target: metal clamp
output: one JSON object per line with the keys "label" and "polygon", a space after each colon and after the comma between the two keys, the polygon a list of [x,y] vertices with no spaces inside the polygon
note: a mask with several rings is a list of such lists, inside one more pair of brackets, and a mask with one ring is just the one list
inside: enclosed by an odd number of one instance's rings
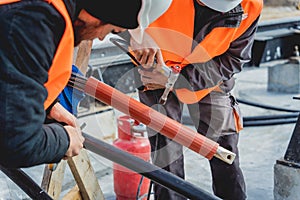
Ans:
{"label": "metal clamp", "polygon": [[181,70],[180,66],[177,65],[172,67],[163,66],[162,69],[165,76],[168,77],[168,81],[165,86],[166,87],[159,101],[160,104],[164,105],[166,103],[168,95],[173,88],[173,87],[179,76],[180,70]]}

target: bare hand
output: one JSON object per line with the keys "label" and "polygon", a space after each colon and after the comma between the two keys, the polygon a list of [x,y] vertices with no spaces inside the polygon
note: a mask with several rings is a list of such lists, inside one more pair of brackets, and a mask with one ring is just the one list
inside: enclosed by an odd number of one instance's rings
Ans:
{"label": "bare hand", "polygon": [[160,66],[156,66],[156,68],[151,71],[144,70],[140,69],[138,71],[141,76],[141,80],[143,84],[143,85],[147,86],[148,91],[149,90],[153,90],[158,89],[165,88],[166,82],[167,84],[168,79],[161,71],[161,70]]}
{"label": "bare hand", "polygon": [[75,128],[71,126],[64,126],[64,127],[68,134],[70,139],[70,142],[69,147],[65,155],[64,159],[68,159],[66,158],[71,157],[78,155],[83,147],[84,140],[85,140],[83,136],[82,135],[80,128]]}
{"label": "bare hand", "polygon": [[135,56],[138,61],[140,62],[143,67],[147,69],[151,68],[154,64],[161,65],[165,64],[164,63],[164,62],[161,51],[154,41],[149,35],[145,34],[143,38],[142,44],[137,42],[132,38],[130,42],[130,46],[132,47],[132,52]]}
{"label": "bare hand", "polygon": [[68,134],[70,139],[70,142],[69,147],[65,155],[64,159],[78,155],[80,151],[83,147],[84,138],[82,135],[80,127],[75,116],[73,115],[63,107],[60,103],[56,103],[52,108],[50,112],[48,117],[53,119],[59,122],[67,124],[64,127]]}
{"label": "bare hand", "polygon": [[48,116],[51,119],[53,119],[57,121],[58,122],[64,123],[71,126],[76,127],[74,128],[78,127],[77,118],[68,111],[59,103],[57,102],[52,108]]}
{"label": "bare hand", "polygon": [[135,40],[131,39],[131,46],[133,50],[132,51],[134,54],[136,58],[140,63],[142,65],[143,69],[139,69],[139,72],[141,76],[141,80],[144,86],[149,90],[154,90],[164,88],[167,82],[167,77],[165,77],[161,71],[164,64],[164,62],[161,51],[157,46],[150,36],[145,35],[141,44],[137,43]]}

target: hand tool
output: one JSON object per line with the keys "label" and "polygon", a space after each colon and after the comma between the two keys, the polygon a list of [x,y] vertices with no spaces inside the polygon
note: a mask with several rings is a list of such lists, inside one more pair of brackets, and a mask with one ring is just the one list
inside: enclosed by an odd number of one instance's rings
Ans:
{"label": "hand tool", "polygon": [[163,71],[165,71],[165,76],[168,77],[168,80],[165,86],[166,87],[159,101],[160,104],[164,105],[166,103],[167,99],[167,97],[170,92],[173,88],[173,87],[179,76],[181,68],[180,67],[176,65],[176,66],[169,67],[165,66],[162,67]]}
{"label": "hand tool", "polygon": [[[163,93],[159,101],[159,103],[163,105],[166,103],[168,95],[173,88],[173,87],[179,76],[181,68],[179,67],[181,66],[175,66],[169,67],[165,65],[162,65],[161,68],[160,72],[165,76],[169,79],[168,80],[165,86],[164,92]],[[141,63],[136,59],[134,55],[133,55],[128,51],[129,43],[126,41],[122,39],[114,38],[110,38],[110,41],[118,47],[128,55],[133,61],[136,65],[142,67]],[[121,45],[122,44],[126,46],[126,48]],[[155,62],[154,65],[156,64]]]}

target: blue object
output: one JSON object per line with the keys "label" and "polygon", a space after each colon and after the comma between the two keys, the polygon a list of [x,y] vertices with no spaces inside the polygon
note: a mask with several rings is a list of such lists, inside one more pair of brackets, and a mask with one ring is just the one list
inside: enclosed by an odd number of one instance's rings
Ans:
{"label": "blue object", "polygon": [[[85,97],[84,93],[80,91],[69,86],[66,86],[63,91],[59,94],[58,98],[61,105],[65,108],[71,113],[76,116],[77,114],[77,107],[81,100]],[[83,75],[78,68],[74,65],[72,65],[72,72],[75,73],[82,75]]]}

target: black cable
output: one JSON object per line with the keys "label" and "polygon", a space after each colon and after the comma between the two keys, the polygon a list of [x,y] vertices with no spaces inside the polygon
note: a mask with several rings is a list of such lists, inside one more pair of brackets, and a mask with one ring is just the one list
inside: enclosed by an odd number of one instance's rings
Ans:
{"label": "black cable", "polygon": [[263,108],[273,110],[279,111],[290,112],[299,112],[300,110],[287,109],[278,107],[271,106],[269,105],[261,104],[245,100],[244,100],[237,98],[236,99],[238,103],[242,103],[247,105]]}
{"label": "black cable", "polygon": [[243,123],[244,127],[259,126],[263,126],[280,125],[285,124],[296,123],[297,119],[298,118],[295,118],[291,119],[284,119],[268,120],[251,121],[247,121]]}
{"label": "black cable", "polygon": [[276,115],[267,115],[253,116],[243,117],[243,120],[244,122],[249,121],[253,121],[266,120],[283,119],[293,118],[298,117],[299,114],[297,113],[290,114]]}
{"label": "black cable", "polygon": [[136,200],[139,200],[139,197],[140,193],[139,195],[141,187],[143,182],[144,176],[141,176],[141,178],[137,189]]}
{"label": "black cable", "polygon": [[150,199],[152,188],[153,183],[151,179],[150,183],[147,197],[147,200],[151,200]]}
{"label": "black cable", "polygon": [[0,165],[0,170],[5,174],[16,184],[30,197],[33,199],[44,200],[52,200],[52,197],[49,196],[47,192],[42,189],[36,182],[21,169],[15,168],[7,168]]}
{"label": "black cable", "polygon": [[129,152],[124,151],[91,136],[83,132],[82,134],[85,138],[84,147],[88,150],[106,158],[129,169],[139,173],[140,174],[167,188],[175,191],[179,194],[193,200],[215,200],[219,199],[219,198],[194,185],[171,173],[139,158],[128,153]]}
{"label": "black cable", "polygon": [[[278,116],[271,117],[266,117],[266,119],[261,119],[259,118],[263,118],[266,116],[253,116],[252,119],[248,120],[250,119],[247,120],[247,116],[245,121],[243,117],[243,125],[244,127],[257,126],[268,126],[275,125],[286,124],[295,123],[297,119],[296,117],[294,118],[277,118]],[[189,116],[183,116],[182,119],[182,123],[186,125],[195,125]],[[254,118],[258,118],[256,119],[254,121]]]}

